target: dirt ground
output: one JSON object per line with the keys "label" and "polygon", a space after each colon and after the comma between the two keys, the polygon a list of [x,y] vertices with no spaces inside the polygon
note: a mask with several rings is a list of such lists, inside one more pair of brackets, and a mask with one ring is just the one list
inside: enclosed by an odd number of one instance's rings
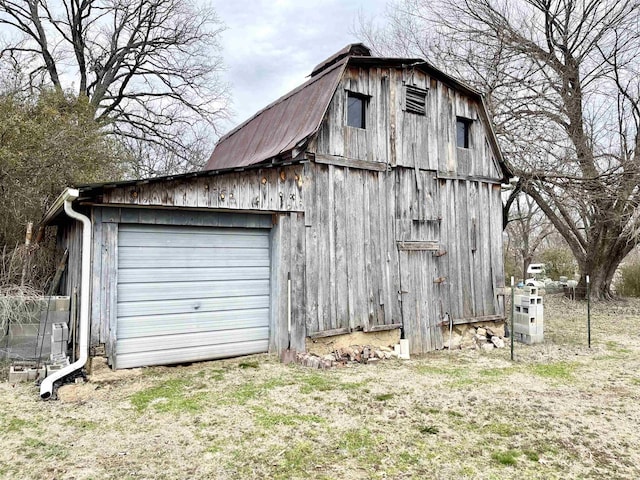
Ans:
{"label": "dirt ground", "polygon": [[59,401],[41,401],[34,385],[0,383],[0,478],[13,479],[419,479],[503,479],[640,478],[640,300],[593,304],[592,311],[592,349],[586,346],[586,305],[548,294],[545,298],[545,344],[515,347],[515,362],[510,361],[508,348],[486,352],[472,350],[439,352],[406,361],[397,360],[318,371],[294,365],[282,366],[274,356],[263,355],[174,367],[159,367],[118,371],[96,368],[88,383],[61,388]]}

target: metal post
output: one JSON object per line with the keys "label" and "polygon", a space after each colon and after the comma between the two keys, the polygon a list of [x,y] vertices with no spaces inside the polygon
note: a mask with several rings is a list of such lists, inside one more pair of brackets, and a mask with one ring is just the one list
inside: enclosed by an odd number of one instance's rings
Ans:
{"label": "metal post", "polygon": [[514,303],[515,299],[514,278],[512,275],[511,280],[511,319],[510,338],[511,360],[514,361],[514,327],[515,305]]}
{"label": "metal post", "polygon": [[590,310],[590,280],[589,275],[586,275],[587,300],[587,318],[588,340],[588,347],[591,348],[591,333]]}

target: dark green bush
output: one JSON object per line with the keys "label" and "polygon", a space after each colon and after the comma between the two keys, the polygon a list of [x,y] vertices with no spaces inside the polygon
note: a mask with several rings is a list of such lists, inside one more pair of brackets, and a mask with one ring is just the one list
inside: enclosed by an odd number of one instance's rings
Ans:
{"label": "dark green bush", "polygon": [[621,296],[640,297],[640,263],[631,263],[621,267],[621,279],[618,286],[618,292]]}
{"label": "dark green bush", "polygon": [[573,278],[576,263],[573,255],[568,248],[560,248],[559,247],[546,249],[541,255],[542,261],[545,265],[546,274],[550,279],[558,280],[560,276],[565,276],[569,278]]}

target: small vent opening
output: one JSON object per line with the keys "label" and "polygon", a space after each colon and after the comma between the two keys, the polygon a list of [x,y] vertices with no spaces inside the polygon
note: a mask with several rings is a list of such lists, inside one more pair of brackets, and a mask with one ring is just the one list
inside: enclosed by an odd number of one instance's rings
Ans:
{"label": "small vent opening", "polygon": [[412,113],[420,115],[426,115],[426,100],[427,90],[416,87],[410,85],[406,85],[405,90],[405,107],[406,111]]}

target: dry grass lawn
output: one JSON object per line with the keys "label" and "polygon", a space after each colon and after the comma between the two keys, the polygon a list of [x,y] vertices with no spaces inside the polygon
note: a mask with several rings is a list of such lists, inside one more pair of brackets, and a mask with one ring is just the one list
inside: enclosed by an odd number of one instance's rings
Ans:
{"label": "dry grass lawn", "polygon": [[121,371],[97,370],[86,384],[66,389],[64,401],[41,401],[34,385],[0,383],[0,478],[15,479],[451,479],[465,478],[498,479],[640,478],[640,300],[593,305],[593,348],[586,348],[586,305],[547,295],[545,313],[546,343],[535,347],[516,345],[514,363],[509,360],[509,348],[487,353],[473,350],[435,353],[408,361],[392,361],[321,371],[280,364],[275,357],[265,355],[175,367],[159,367]]}

